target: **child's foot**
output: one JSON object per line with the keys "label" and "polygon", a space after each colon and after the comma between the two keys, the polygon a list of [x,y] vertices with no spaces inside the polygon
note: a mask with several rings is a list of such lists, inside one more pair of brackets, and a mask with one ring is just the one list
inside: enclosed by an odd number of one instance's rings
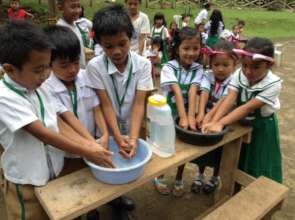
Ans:
{"label": "child's foot", "polygon": [[199,174],[193,182],[191,187],[191,191],[194,193],[201,193],[202,190],[205,184],[205,182],[204,175],[201,174],[200,176]]}
{"label": "child's foot", "polygon": [[162,195],[168,195],[170,194],[170,190],[167,184],[165,184],[163,178],[155,178],[154,181],[154,185],[156,190]]}
{"label": "child's foot", "polygon": [[178,197],[182,197],[184,194],[184,185],[182,180],[176,180],[175,184],[174,184],[172,192],[173,196]]}
{"label": "child's foot", "polygon": [[212,176],[212,178],[207,182],[203,188],[203,192],[207,194],[209,194],[215,191],[218,186],[219,186],[220,182],[220,178],[219,176],[215,177],[217,176]]}

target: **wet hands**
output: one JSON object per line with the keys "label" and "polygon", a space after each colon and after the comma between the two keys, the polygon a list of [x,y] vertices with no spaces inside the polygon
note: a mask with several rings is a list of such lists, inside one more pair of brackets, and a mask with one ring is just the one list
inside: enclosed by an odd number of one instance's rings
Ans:
{"label": "wet hands", "polygon": [[135,156],[137,149],[137,139],[135,138],[130,138],[127,136],[121,136],[121,138],[118,143],[119,149],[120,149],[119,152],[124,158],[129,159],[130,159]]}
{"label": "wet hands", "polygon": [[201,131],[202,129],[202,133],[208,134],[209,133],[218,133],[222,131],[224,127],[224,125],[218,122],[217,123],[211,122],[212,123],[205,124],[203,125]]}

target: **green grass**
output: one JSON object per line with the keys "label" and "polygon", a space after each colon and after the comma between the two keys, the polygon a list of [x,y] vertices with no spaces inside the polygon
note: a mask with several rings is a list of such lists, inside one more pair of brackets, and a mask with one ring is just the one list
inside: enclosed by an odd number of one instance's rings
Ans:
{"label": "green grass", "polygon": [[[227,29],[231,29],[232,25],[235,23],[238,18],[246,21],[245,35],[250,37],[257,36],[265,37],[273,39],[291,38],[295,38],[295,13],[284,11],[280,12],[268,11],[256,9],[234,9],[222,8],[221,10],[223,14],[225,23]],[[156,12],[161,11],[165,14],[169,24],[174,14],[180,14],[184,13],[185,8],[180,6],[175,9],[160,9],[160,7],[152,9],[146,9],[144,2],[142,5],[142,11],[148,14],[152,22],[153,16]],[[86,16],[91,19],[94,13],[100,8],[106,5],[103,0],[93,0],[94,4],[92,7],[89,7],[89,0],[81,0],[81,2],[84,6],[86,11],[85,12]],[[45,3],[40,6],[37,2],[37,0],[22,0],[22,5],[26,6],[30,6],[35,9],[35,8],[39,11],[44,10],[46,13],[47,7]],[[192,14],[195,17],[200,10],[197,6],[193,6]],[[121,3],[125,2],[122,0],[117,0],[117,2]],[[191,18],[191,25],[193,21],[193,18]]]}

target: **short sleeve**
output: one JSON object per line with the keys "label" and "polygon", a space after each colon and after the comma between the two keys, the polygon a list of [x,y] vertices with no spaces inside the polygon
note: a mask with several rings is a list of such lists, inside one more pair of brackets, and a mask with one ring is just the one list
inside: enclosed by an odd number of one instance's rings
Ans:
{"label": "short sleeve", "polygon": [[258,93],[255,97],[257,99],[258,99],[263,102],[271,106],[274,106],[276,103],[279,97],[281,90],[281,81],[278,82],[264,90]]}
{"label": "short sleeve", "polygon": [[238,92],[240,87],[239,82],[239,71],[236,71],[233,76],[228,86],[228,89],[230,89]]}
{"label": "short sleeve", "polygon": [[201,86],[199,87],[201,87],[201,91],[206,91],[210,92],[211,88],[211,84],[208,76],[208,73],[204,74],[204,76],[201,82]]}
{"label": "short sleeve", "polygon": [[94,62],[98,59],[94,59],[90,61],[86,68],[86,77],[85,82],[86,80],[86,85],[90,87],[91,88],[96,89],[100,89],[105,90],[105,85],[104,87],[102,76],[97,67],[98,65]]}
{"label": "short sleeve", "polygon": [[196,73],[195,77],[192,79],[191,84],[192,84],[196,85],[200,87],[202,80],[204,76],[204,73],[203,68],[201,68],[197,70]]}
{"label": "short sleeve", "polygon": [[143,34],[150,34],[150,24],[149,19],[146,14],[142,14],[142,24],[140,29],[140,33]]}
{"label": "short sleeve", "polygon": [[226,86],[223,91],[221,95],[223,97],[227,96],[229,92],[229,88],[230,87]]}
{"label": "short sleeve", "polygon": [[54,97],[56,105],[54,106],[56,106],[55,110],[56,108],[56,113],[59,115],[64,113],[65,112],[69,111],[63,103],[56,97]]}
{"label": "short sleeve", "polygon": [[31,108],[31,104],[25,99],[21,97],[19,97],[12,95],[8,94],[6,94],[11,96],[7,97],[9,96],[1,96],[0,101],[0,121],[2,121],[8,128],[11,132],[14,132],[35,121],[39,120],[38,116],[33,111]]}
{"label": "short sleeve", "polygon": [[151,71],[151,62],[147,60],[147,62],[145,62],[143,67],[140,71],[141,77],[140,75],[139,80],[137,86],[137,90],[148,91],[152,90],[153,88],[153,83]]}
{"label": "short sleeve", "polygon": [[178,84],[178,81],[176,77],[173,69],[167,65],[164,65],[164,66],[161,71],[160,78],[160,84],[162,89],[168,91],[166,90],[170,90],[170,85],[174,84]]}

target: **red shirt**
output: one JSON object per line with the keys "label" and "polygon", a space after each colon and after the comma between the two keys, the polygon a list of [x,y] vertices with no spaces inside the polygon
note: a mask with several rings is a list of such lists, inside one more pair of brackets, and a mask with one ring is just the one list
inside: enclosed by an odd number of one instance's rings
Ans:
{"label": "red shirt", "polygon": [[26,11],[23,9],[19,9],[16,13],[11,9],[13,8],[9,8],[8,11],[8,17],[12,20],[24,20],[26,16]]}

